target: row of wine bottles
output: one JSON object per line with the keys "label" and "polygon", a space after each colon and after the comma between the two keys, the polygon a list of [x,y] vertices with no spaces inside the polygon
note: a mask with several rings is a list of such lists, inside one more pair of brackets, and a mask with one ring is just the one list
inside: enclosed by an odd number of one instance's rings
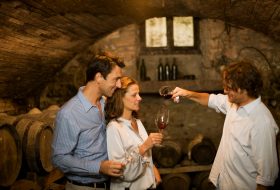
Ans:
{"label": "row of wine bottles", "polygon": [[[178,68],[176,62],[176,58],[173,58],[173,62],[171,66],[169,65],[168,58],[165,59],[165,64],[163,64],[162,60],[160,57],[159,62],[157,69],[157,72],[158,76],[157,76],[159,81],[172,80],[177,80],[178,76]],[[140,67],[140,80],[143,81],[147,80],[146,71],[146,67],[144,61],[144,59],[143,58]]]}
{"label": "row of wine bottles", "polygon": [[171,66],[171,68],[169,64],[168,59],[167,57],[165,60],[165,64],[163,64],[161,58],[159,60],[158,68],[157,66],[158,75],[158,79],[159,81],[170,80],[177,80],[178,74],[178,68],[176,62],[176,58],[173,58],[173,62]]}

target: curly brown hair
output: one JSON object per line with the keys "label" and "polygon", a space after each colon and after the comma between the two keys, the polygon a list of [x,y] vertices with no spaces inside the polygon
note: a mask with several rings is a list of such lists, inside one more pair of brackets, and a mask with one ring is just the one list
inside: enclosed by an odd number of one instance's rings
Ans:
{"label": "curly brown hair", "polygon": [[[121,81],[121,88],[116,89],[112,96],[107,98],[107,100],[105,106],[105,117],[107,122],[107,124],[110,120],[119,118],[123,113],[124,109],[123,98],[129,87],[130,86],[134,84],[136,84],[138,85],[137,81],[132,78],[125,76],[120,79]],[[138,118],[138,113],[135,111],[133,111],[132,114],[134,118]]]}
{"label": "curly brown hair", "polygon": [[224,83],[231,87],[232,90],[237,91],[238,89],[245,90],[246,90],[249,97],[257,98],[260,96],[263,85],[261,74],[257,68],[252,64],[248,62],[242,61],[231,64],[227,67],[225,69],[223,72],[223,77]]}

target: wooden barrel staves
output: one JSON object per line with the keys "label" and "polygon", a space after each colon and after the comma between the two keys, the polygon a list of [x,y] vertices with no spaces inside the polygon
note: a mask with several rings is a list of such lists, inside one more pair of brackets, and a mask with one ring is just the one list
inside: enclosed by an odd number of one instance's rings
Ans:
{"label": "wooden barrel staves", "polygon": [[16,125],[16,129],[19,135],[19,138],[22,143],[23,150],[24,162],[27,166],[29,171],[32,171],[40,174],[44,174],[49,172],[53,170],[53,166],[51,162],[51,145],[53,130],[49,125],[43,122],[38,121],[33,118],[26,117],[21,119]]}
{"label": "wooden barrel staves", "polygon": [[12,116],[5,113],[0,113],[0,123],[4,124],[4,123],[6,124],[13,125],[17,122],[17,118],[16,116]]}
{"label": "wooden barrel staves", "polygon": [[34,120],[34,121],[39,119],[41,117],[42,113],[42,111],[41,111],[37,108],[32,108],[28,113],[19,115],[17,116],[17,120],[16,125],[20,120],[25,119]]}
{"label": "wooden barrel staves", "polygon": [[166,167],[164,168],[173,167],[180,161],[182,157],[182,149],[180,143],[175,141],[167,140],[163,142],[162,147],[157,147],[156,145],[153,149],[153,157],[155,161],[160,167]]}
{"label": "wooden barrel staves", "polygon": [[17,132],[14,126],[13,126],[9,124],[4,123],[0,124],[0,152],[1,156],[0,161],[0,186],[6,187],[9,186],[14,183],[20,171],[22,158],[22,151],[21,144],[18,133]]}
{"label": "wooden barrel staves", "polygon": [[47,123],[48,124],[53,128],[55,127],[55,121],[56,115],[60,108],[58,105],[52,105],[47,108],[48,109],[43,110],[41,115],[39,119],[40,120]]}
{"label": "wooden barrel staves", "polygon": [[188,190],[190,188],[190,184],[191,182],[190,177],[186,174],[178,173],[176,174],[169,174],[163,177],[162,182],[162,186],[164,190],[173,190],[171,189],[178,190]]}
{"label": "wooden barrel staves", "polygon": [[25,118],[22,117],[17,123],[16,126],[17,133],[19,134],[19,138],[21,142],[22,146],[22,163],[20,175],[27,175],[25,174],[29,171],[26,158],[27,157],[26,150],[27,141],[29,128],[30,128],[31,124],[35,121],[34,118],[27,117]]}
{"label": "wooden barrel staves", "polygon": [[188,152],[188,157],[193,160],[197,163],[203,165],[205,165],[213,163],[214,159],[215,159],[216,151],[215,145],[213,143],[209,138],[204,137],[200,134],[199,134],[191,141],[188,147],[189,151]]}
{"label": "wooden barrel staves", "polygon": [[29,128],[33,122],[35,120],[28,118],[23,118],[19,120],[16,126],[16,129],[19,135],[20,140],[22,143],[23,149],[22,147],[23,151],[23,155],[25,158],[26,153],[25,153],[27,141],[27,136],[29,129]]}
{"label": "wooden barrel staves", "polygon": [[53,166],[51,160],[51,145],[53,133],[53,131],[52,127],[47,124],[40,121],[34,121],[29,128],[27,136],[26,153],[26,158],[28,166],[30,170],[39,173],[47,173],[53,170]]}

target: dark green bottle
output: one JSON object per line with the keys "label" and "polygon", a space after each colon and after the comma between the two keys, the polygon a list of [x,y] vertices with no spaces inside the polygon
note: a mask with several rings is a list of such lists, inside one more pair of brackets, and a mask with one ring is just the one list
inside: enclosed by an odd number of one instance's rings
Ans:
{"label": "dark green bottle", "polygon": [[163,66],[160,58],[159,60],[159,64],[157,69],[158,71],[158,80],[160,81],[164,80],[163,77]]}
{"label": "dark green bottle", "polygon": [[173,58],[173,62],[171,70],[172,71],[171,78],[172,76],[172,80],[177,80],[178,76],[178,70],[176,62],[176,58]]}
{"label": "dark green bottle", "polygon": [[168,62],[168,58],[166,58],[166,61],[164,69],[164,75],[165,73],[164,79],[166,80],[170,80],[171,78],[171,74],[170,70],[171,72],[170,67]]}
{"label": "dark green bottle", "polygon": [[146,69],[144,60],[143,58],[140,66],[140,79],[141,81],[145,81],[146,79]]}

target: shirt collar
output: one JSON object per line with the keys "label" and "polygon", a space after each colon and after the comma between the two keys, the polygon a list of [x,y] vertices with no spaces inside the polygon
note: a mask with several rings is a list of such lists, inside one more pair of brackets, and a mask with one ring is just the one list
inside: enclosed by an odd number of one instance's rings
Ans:
{"label": "shirt collar", "polygon": [[261,101],[261,97],[258,97],[258,98],[251,102],[241,107],[242,108],[246,111],[246,112],[248,115],[251,111],[252,113],[252,111]]}
{"label": "shirt collar", "polygon": [[[131,120],[128,120],[122,117],[119,117],[117,120],[121,122],[125,125],[132,129]],[[136,121],[137,123],[137,120]]]}
{"label": "shirt collar", "polygon": [[129,125],[131,124],[131,120],[128,120],[122,117],[119,117],[117,120],[126,124]]}
{"label": "shirt collar", "polygon": [[[86,112],[88,112],[92,107],[96,107],[90,103],[84,95],[82,91],[84,88],[84,86],[83,86],[81,87],[80,87],[77,95],[79,100],[80,100]],[[105,100],[104,99],[102,96],[100,100],[101,104],[103,104]]]}

